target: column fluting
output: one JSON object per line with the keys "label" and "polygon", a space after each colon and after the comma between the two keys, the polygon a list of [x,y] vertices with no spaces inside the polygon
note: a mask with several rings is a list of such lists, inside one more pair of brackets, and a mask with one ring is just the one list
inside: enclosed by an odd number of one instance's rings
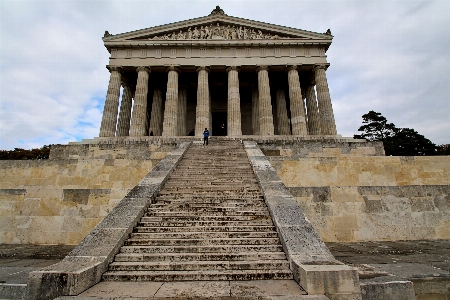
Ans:
{"label": "column fluting", "polygon": [[131,122],[130,132],[129,136],[143,136],[146,134],[147,106],[148,80],[149,78],[150,68],[146,67],[139,67],[135,70],[139,73],[138,74],[136,89]]}
{"label": "column fluting", "polygon": [[106,97],[105,102],[103,114],[101,123],[99,137],[115,137],[117,118],[118,110],[120,93],[121,81],[121,76],[122,68],[109,66],[108,68],[111,74]]}
{"label": "column fluting", "polygon": [[316,87],[317,96],[319,112],[320,119],[321,135],[337,135],[336,127],[332,105],[325,71],[327,67],[326,65],[316,65],[314,68]]}
{"label": "column fluting", "polygon": [[179,71],[180,71],[178,67],[171,66],[167,68],[168,76],[166,98],[164,116],[163,125],[163,129],[162,136],[177,136],[177,124],[178,102],[178,75]]}
{"label": "column fluting", "polygon": [[306,116],[304,108],[303,98],[302,96],[297,66],[292,66],[287,69],[288,73],[289,92],[291,117],[292,131],[292,135],[307,135]]}
{"label": "column fluting", "polygon": [[201,137],[205,127],[211,130],[210,125],[210,103],[209,86],[208,79],[209,67],[197,67],[198,76],[197,99],[196,113],[195,136]]}
{"label": "column fluting", "polygon": [[272,109],[271,101],[269,80],[268,71],[268,66],[261,66],[257,68],[258,76],[259,105],[260,132],[261,135],[274,135],[274,129]]}
{"label": "column fluting", "polygon": [[277,114],[278,134],[281,135],[290,135],[290,129],[288,117],[287,112],[285,94],[284,90],[280,88],[280,89],[277,90],[276,95],[276,110]]}
{"label": "column fluting", "polygon": [[315,83],[313,80],[308,86],[306,92],[306,101],[308,121],[308,133],[311,135],[321,135],[320,120],[315,91],[314,87]]}
{"label": "column fluting", "polygon": [[162,132],[162,118],[163,112],[162,99],[162,92],[160,88],[155,88],[153,93],[153,97],[151,115],[150,121],[149,132],[153,131],[154,136],[161,136]]}
{"label": "column fluting", "polygon": [[131,117],[132,99],[132,92],[131,88],[128,83],[123,82],[122,84],[123,88],[122,99],[119,114],[119,118],[117,128],[117,136],[129,136],[130,124]]}
{"label": "column fluting", "polygon": [[187,87],[183,86],[179,88],[178,97],[178,111],[177,116],[178,114],[177,120],[178,118],[177,127],[178,128],[177,135],[179,136],[183,136],[187,135],[186,128],[186,116],[187,96]]}
{"label": "column fluting", "polygon": [[252,85],[252,134],[254,135],[258,135],[260,134],[259,113],[259,94],[257,85]]}
{"label": "column fluting", "polygon": [[228,117],[227,122],[227,135],[232,137],[235,136],[242,136],[241,121],[240,101],[239,84],[239,76],[238,78],[239,68],[234,66],[233,66],[226,69],[228,76],[228,102],[227,113]]}

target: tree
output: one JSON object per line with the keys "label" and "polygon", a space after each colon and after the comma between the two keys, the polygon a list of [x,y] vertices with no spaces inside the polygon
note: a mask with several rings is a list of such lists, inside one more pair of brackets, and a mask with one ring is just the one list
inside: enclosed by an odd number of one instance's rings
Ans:
{"label": "tree", "polygon": [[50,149],[52,145],[44,145],[43,147],[39,148],[40,149],[36,148],[30,150],[26,150],[21,148],[14,148],[14,150],[0,150],[0,160],[35,160],[48,159],[49,157]]}
{"label": "tree", "polygon": [[437,155],[450,155],[450,144],[445,144],[437,146]]}
{"label": "tree", "polygon": [[387,119],[380,113],[373,111],[370,111],[362,116],[364,125],[359,128],[358,131],[363,131],[363,133],[359,135],[354,135],[354,137],[359,139],[363,138],[369,141],[382,141],[383,143],[386,155],[401,156],[411,156],[432,155],[436,155],[437,146],[428,139],[413,129],[407,128],[398,128],[392,123],[387,123]]}
{"label": "tree", "polygon": [[395,130],[395,135],[386,139],[383,143],[385,144],[385,151],[386,155],[403,156],[413,156],[432,155],[436,155],[436,145],[413,129],[407,128],[400,128]]}
{"label": "tree", "polygon": [[364,133],[360,135],[354,135],[354,138],[363,139],[370,141],[377,141],[381,140],[382,141],[389,137],[394,136],[395,125],[392,123],[387,123],[387,119],[379,113],[372,110],[362,116],[364,125],[359,128],[358,131],[363,131]]}

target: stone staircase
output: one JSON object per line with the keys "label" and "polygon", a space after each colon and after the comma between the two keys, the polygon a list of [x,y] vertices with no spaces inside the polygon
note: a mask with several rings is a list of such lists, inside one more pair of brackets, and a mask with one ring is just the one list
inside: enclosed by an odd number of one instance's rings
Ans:
{"label": "stone staircase", "polygon": [[163,281],[293,279],[293,277],[255,176],[252,170],[245,151],[239,141],[220,139],[211,139],[209,147],[198,144],[192,145],[157,197],[117,255],[103,276],[103,281]]}

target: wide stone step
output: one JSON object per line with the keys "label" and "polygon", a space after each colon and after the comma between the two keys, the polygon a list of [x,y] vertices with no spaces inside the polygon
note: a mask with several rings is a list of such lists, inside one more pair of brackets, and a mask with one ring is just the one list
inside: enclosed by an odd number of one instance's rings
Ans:
{"label": "wide stone step", "polygon": [[224,270],[194,271],[129,271],[107,272],[103,274],[103,280],[108,281],[186,281],[190,280],[194,281],[205,280],[258,280],[281,279],[293,279],[292,272],[288,269],[283,270]]}
{"label": "wide stone step", "polygon": [[282,260],[266,260],[244,261],[205,261],[183,262],[114,262],[109,265],[109,271],[188,271],[211,270],[274,270],[289,269],[289,263],[284,259]]}
{"label": "wide stone step", "polygon": [[171,210],[155,210],[147,211],[145,217],[181,217],[186,218],[201,217],[206,220],[209,217],[220,218],[230,217],[234,218],[241,217],[243,221],[245,217],[253,217],[249,219],[254,219],[263,216],[269,216],[268,210],[256,210],[248,211],[240,210],[237,208],[233,210],[229,210],[205,211],[191,211],[181,208],[178,210],[173,211]]}
{"label": "wide stone step", "polygon": [[207,214],[203,215],[200,214],[196,216],[191,213],[187,212],[183,213],[179,212],[155,212],[151,215],[145,216],[141,218],[141,222],[153,222],[158,221],[163,222],[174,221],[172,222],[189,221],[189,222],[196,221],[239,221],[262,220],[268,219],[270,218],[269,214],[265,212],[261,213],[251,212],[253,213],[246,213],[246,214],[238,212],[233,213],[225,212],[216,212],[216,215]]}
{"label": "wide stone step", "polygon": [[166,253],[162,254],[156,253],[120,253],[115,256],[115,261],[126,262],[126,261],[133,262],[141,262],[150,261],[154,262],[171,261],[181,262],[182,261],[200,261],[204,260],[213,261],[234,261],[257,260],[279,260],[286,259],[284,252],[250,252],[246,253]]}
{"label": "wide stone step", "polygon": [[130,234],[130,238],[142,239],[160,239],[164,238],[171,239],[199,239],[222,238],[277,238],[278,236],[277,232],[273,231],[267,232],[192,232],[156,233],[135,232]]}
{"label": "wide stone step", "polygon": [[[206,178],[198,177],[200,178],[195,178],[195,180],[200,181],[207,181],[213,179],[221,179],[225,180],[231,178],[233,178],[243,180],[255,180],[255,177],[251,169],[249,172],[243,172],[241,169],[239,172],[233,173],[217,170],[217,172],[210,178]],[[194,179],[187,174],[183,172],[178,172],[178,171],[169,176],[171,180],[188,180],[193,181]]]}
{"label": "wide stone step", "polygon": [[203,192],[219,191],[223,194],[231,192],[243,192],[250,193],[260,191],[256,188],[245,188],[241,186],[233,186],[227,185],[229,186],[209,186],[190,188],[185,186],[181,187],[166,187],[158,193],[161,195],[168,194],[195,194]]}
{"label": "wide stone step", "polygon": [[144,227],[153,227],[157,226],[166,227],[184,227],[191,226],[189,227],[196,226],[240,226],[263,225],[272,225],[272,219],[267,219],[265,220],[259,220],[237,221],[186,221],[164,222],[155,221],[153,222],[138,222],[137,226]]}
{"label": "wide stone step", "polygon": [[212,201],[204,203],[200,202],[195,202],[175,201],[169,202],[169,201],[161,203],[160,202],[153,204],[148,208],[148,212],[181,210],[186,211],[194,212],[201,211],[208,211],[223,210],[223,208],[227,208],[239,210],[251,208],[257,210],[266,210],[267,208],[265,202],[258,200],[256,200],[251,203],[239,202],[239,203],[232,201],[225,202],[217,201],[217,204]]}
{"label": "wide stone step", "polygon": [[163,188],[172,187],[185,187],[192,188],[214,186],[238,186],[243,187],[252,188],[256,189],[258,187],[258,183],[256,180],[244,179],[231,178],[227,180],[217,180],[219,179],[211,180],[206,180],[202,181],[194,180],[181,180],[177,179],[169,182]]}
{"label": "wide stone step", "polygon": [[232,193],[222,194],[202,193],[198,193],[196,194],[190,194],[186,195],[182,194],[161,194],[155,199],[155,204],[162,203],[170,203],[172,202],[192,204],[232,204],[236,203],[247,204],[263,204],[265,205],[262,194],[258,193],[238,193],[240,194]]}
{"label": "wide stone step", "polygon": [[278,238],[248,238],[250,237],[242,238],[221,238],[199,239],[171,239],[167,238],[161,239],[148,239],[144,237],[133,237],[128,239],[125,243],[125,245],[130,246],[141,246],[139,245],[148,246],[178,246],[185,245],[198,246],[221,245],[276,245],[280,243]]}
{"label": "wide stone step", "polygon": [[134,228],[134,232],[151,233],[174,232],[241,232],[239,231],[245,232],[254,231],[252,232],[276,231],[276,227],[271,224],[269,225],[257,225],[235,226],[204,226],[192,227],[158,226],[138,226]]}
{"label": "wide stone step", "polygon": [[120,252],[123,253],[208,253],[212,252],[217,253],[217,252],[226,253],[257,252],[279,252],[283,251],[282,245],[208,245],[204,246],[200,245],[193,245],[191,246],[187,245],[185,246],[125,246],[121,247]]}

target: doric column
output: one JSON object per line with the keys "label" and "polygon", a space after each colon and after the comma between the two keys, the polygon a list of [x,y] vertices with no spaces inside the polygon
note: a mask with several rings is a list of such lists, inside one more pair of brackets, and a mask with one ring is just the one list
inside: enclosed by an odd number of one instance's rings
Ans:
{"label": "doric column", "polygon": [[153,98],[151,116],[150,120],[149,133],[153,131],[154,136],[161,136],[162,132],[162,127],[161,129],[162,121],[163,110],[162,103],[162,93],[161,89],[157,88],[154,89]]}
{"label": "doric column", "polygon": [[306,117],[303,100],[298,73],[297,66],[292,66],[287,69],[288,73],[289,92],[291,117],[292,131],[292,135],[307,135]]}
{"label": "doric column", "polygon": [[177,127],[178,128],[177,135],[179,136],[183,136],[187,135],[186,128],[186,116],[187,96],[187,87],[183,86],[179,88],[178,97],[178,111],[177,116],[178,114],[177,120],[178,118]]}
{"label": "doric column", "polygon": [[148,80],[149,78],[150,68],[146,67],[139,67],[135,70],[138,72],[137,84],[136,87],[134,103],[131,122],[130,132],[130,136],[143,136],[146,134],[147,106]]}
{"label": "doric column", "polygon": [[232,137],[235,136],[242,136],[241,121],[240,101],[239,84],[239,80],[238,76],[239,68],[234,66],[226,68],[228,75],[228,102],[227,113],[228,117],[227,122],[227,135]]}
{"label": "doric column", "polygon": [[315,74],[316,90],[317,94],[319,113],[320,119],[321,135],[337,135],[336,127],[329,90],[325,71],[327,67],[326,65],[317,65],[313,69]]}
{"label": "doric column", "polygon": [[277,113],[278,133],[280,135],[290,135],[290,129],[288,117],[287,112],[285,95],[284,90],[280,88],[280,89],[277,90],[276,95],[276,109]]}
{"label": "doric column", "polygon": [[171,66],[167,68],[168,76],[166,98],[164,115],[162,136],[177,136],[177,125],[178,103],[178,75],[179,71],[180,71],[178,67]]}
{"label": "doric column", "polygon": [[132,91],[130,85],[126,82],[121,83],[123,87],[123,91],[121,104],[119,114],[119,118],[117,128],[117,136],[129,136],[130,124],[131,117],[132,97]]}
{"label": "doric column", "polygon": [[274,135],[274,130],[272,110],[270,91],[268,72],[268,66],[261,66],[257,68],[258,76],[259,105],[260,132],[261,135]]}
{"label": "doric column", "polygon": [[320,125],[318,108],[317,103],[314,86],[316,82],[312,81],[308,86],[306,92],[306,101],[308,120],[308,133],[311,135],[320,135],[321,133]]}
{"label": "doric column", "polygon": [[110,79],[107,92],[101,124],[99,136],[102,137],[114,137],[115,135],[116,126],[121,84],[121,76],[122,68],[118,67],[108,66],[110,73]]}
{"label": "doric column", "polygon": [[197,98],[196,115],[195,134],[197,137],[201,137],[205,127],[211,130],[210,125],[210,103],[209,88],[208,79],[209,67],[197,67],[198,77]]}
{"label": "doric column", "polygon": [[254,135],[258,135],[260,134],[259,113],[259,94],[257,85],[252,85],[252,134]]}

